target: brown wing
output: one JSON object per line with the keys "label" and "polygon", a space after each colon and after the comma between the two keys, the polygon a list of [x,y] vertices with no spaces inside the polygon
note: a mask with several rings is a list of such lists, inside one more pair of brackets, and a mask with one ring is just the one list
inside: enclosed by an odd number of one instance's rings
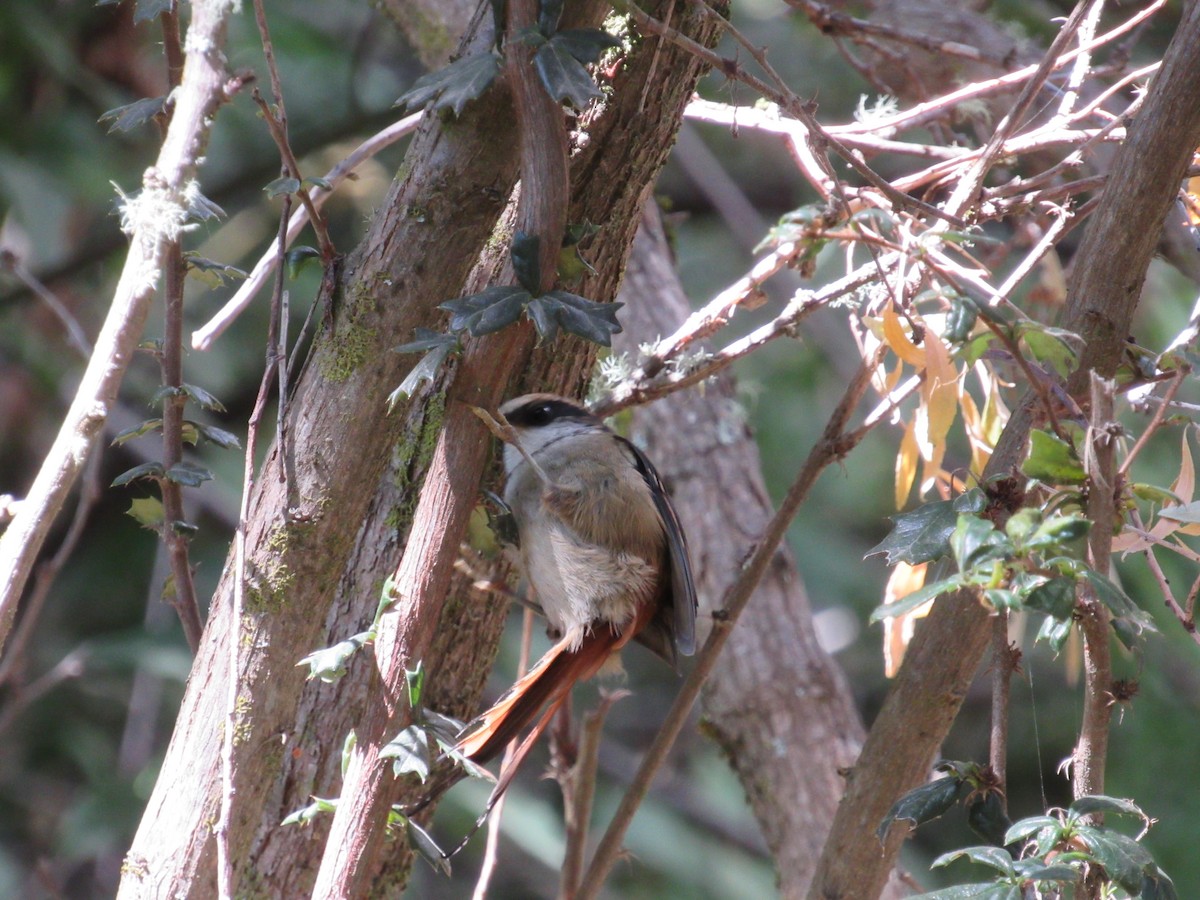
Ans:
{"label": "brown wing", "polygon": [[698,605],[686,539],[681,524],[659,475],[645,454],[631,442],[618,436],[619,440],[629,449],[643,478],[649,487],[664,527],[671,570],[671,605],[673,609],[672,634],[675,650],[683,656],[693,655],[696,647],[695,626]]}

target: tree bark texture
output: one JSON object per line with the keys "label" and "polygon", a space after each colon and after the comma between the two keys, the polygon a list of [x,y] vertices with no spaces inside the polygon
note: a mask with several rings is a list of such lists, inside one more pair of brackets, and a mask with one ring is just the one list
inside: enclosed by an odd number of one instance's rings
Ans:
{"label": "tree bark texture", "polygon": [[[812,879],[824,840],[845,784],[842,771],[852,766],[865,735],[843,674],[817,642],[807,596],[791,552],[780,547],[769,572],[734,629],[721,662],[703,694],[704,732],[718,743],[736,771],[774,859],[782,898],[803,898]],[[699,388],[681,392],[634,413],[633,438],[648,450],[671,492],[686,529],[696,574],[703,623],[708,621],[774,511],[763,483],[758,452],[737,400],[735,379],[725,372]],[[690,311],[655,212],[649,211],[638,236],[622,288],[627,328],[615,344],[635,358],[638,344],[675,331]]]}
{"label": "tree bark texture", "polygon": [[[363,708],[368,673],[332,685],[306,684],[296,662],[309,652],[358,632],[372,619],[382,579],[395,565],[439,422],[444,394],[436,388],[385,416],[384,399],[402,379],[413,359],[388,352],[421,326],[439,329],[446,319],[436,304],[468,291],[468,275],[488,243],[514,185],[518,163],[512,111],[505,91],[497,85],[483,102],[468,105],[460,119],[445,124],[428,114],[392,190],[362,244],[341,267],[327,327],[318,338],[290,405],[289,484],[280,481],[279,447],[272,447],[260,477],[247,526],[247,610],[235,629],[227,621],[234,576],[230,562],[224,572],[162,771],[124,866],[121,897],[214,896],[216,848],[210,832],[220,800],[219,761],[229,640],[240,645],[235,807],[230,838],[240,893],[259,891],[303,895],[320,857],[321,830],[278,830],[278,821],[315,795],[338,796],[338,760],[343,740]],[[648,187],[662,165],[702,66],[682,53],[647,40],[634,51],[613,83],[613,95],[587,125],[588,145],[573,158],[571,220],[602,224],[588,255],[599,272],[577,289],[595,300],[613,296]],[[439,634],[458,638],[430,677],[435,702],[461,715],[477,709],[484,660],[493,656],[501,615],[460,594],[447,606]],[[590,350],[572,338],[544,349],[527,370],[523,385],[567,389],[581,385],[590,361]],[[408,861],[389,860],[371,896],[391,895],[403,880]],[[700,41],[713,39],[712,25],[677,11],[674,24]],[[396,481],[372,500],[390,464]],[[365,670],[370,652],[354,659]]]}
{"label": "tree bark texture", "polygon": [[[1065,325],[1081,334],[1086,342],[1079,368],[1068,384],[1084,402],[1089,369],[1110,377],[1117,367],[1148,266],[1165,219],[1200,137],[1200,4],[1188,4],[1143,107],[1115,159],[1111,175],[1076,258],[1069,288]],[[940,599],[916,633],[902,667],[852,772],[809,896],[811,900],[861,900],[877,896],[902,842],[902,828],[895,828],[882,851],[872,834],[893,801],[925,779],[930,763],[957,712],[987,642],[988,616],[980,605],[956,594]],[[1008,423],[986,474],[1008,474],[1020,461],[1029,430],[1036,417],[1035,400],[1028,396]]]}

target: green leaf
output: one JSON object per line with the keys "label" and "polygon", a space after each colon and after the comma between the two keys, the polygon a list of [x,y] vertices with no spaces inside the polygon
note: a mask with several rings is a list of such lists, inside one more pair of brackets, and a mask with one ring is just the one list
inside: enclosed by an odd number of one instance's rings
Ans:
{"label": "green leaf", "polygon": [[967,813],[969,827],[982,838],[999,847],[1003,847],[1005,843],[1004,839],[1006,832],[1012,823],[1005,811],[1003,797],[998,791],[983,791],[968,807]]}
{"label": "green leaf", "polygon": [[1080,540],[1090,532],[1091,521],[1080,515],[1055,515],[1040,524],[1034,533],[1024,542],[1024,549],[1031,550],[1057,549]]}
{"label": "green leaf", "polygon": [[295,280],[303,269],[311,262],[320,259],[320,251],[314,247],[305,245],[292,248],[284,255],[289,279]]}
{"label": "green leaf", "polygon": [[454,718],[425,708],[422,712],[422,721],[427,730],[436,741],[449,747],[453,747],[457,741],[458,736],[463,730],[466,724]]}
{"label": "green leaf", "polygon": [[333,184],[326,178],[319,176],[307,176],[300,181],[303,186],[308,186],[319,187],[326,191],[332,191],[334,188]]}
{"label": "green leaf", "polygon": [[182,392],[194,402],[202,408],[211,411],[224,413],[226,410],[222,403],[213,395],[206,390],[195,385],[185,383],[181,387]]}
{"label": "green leaf", "polygon": [[406,728],[379,750],[379,758],[393,758],[393,772],[396,777],[411,773],[416,774],[423,784],[427,780],[432,766],[432,756],[427,733],[423,727],[415,724]]}
{"label": "green leaf", "polygon": [[898,562],[916,564],[941,558],[950,553],[949,538],[956,526],[959,513],[980,513],[986,505],[986,499],[981,489],[975,488],[951,501],[936,501],[925,504],[912,511],[891,517],[894,524],[893,529],[883,541],[867,552],[866,558],[885,553],[887,565],[894,565]]}
{"label": "green leaf", "polygon": [[452,312],[450,330],[455,332],[467,330],[474,336],[480,336],[495,332],[517,321],[525,305],[533,299],[525,288],[514,286],[492,286],[479,293],[442,303],[439,308]]}
{"label": "green leaf", "polygon": [[1102,795],[1089,795],[1073,801],[1068,808],[1070,813],[1076,817],[1082,817],[1097,813],[1110,813],[1133,816],[1139,818],[1147,827],[1152,821],[1134,801]]}
{"label": "green leaf", "polygon": [[1016,875],[1013,857],[1004,848],[987,846],[976,846],[945,853],[935,859],[931,867],[943,867],[959,859],[967,859],[975,863],[989,867],[998,871],[1007,876]]}
{"label": "green leaf", "polygon": [[1052,368],[1063,379],[1075,369],[1078,353],[1083,344],[1082,338],[1073,332],[1048,326],[1036,321],[1026,319],[1018,325],[1018,336],[1023,339],[1033,359],[1044,366]]}
{"label": "green leaf", "polygon": [[1075,833],[1076,839],[1084,844],[1094,859],[1102,865],[1109,878],[1128,891],[1136,895],[1140,892],[1143,881],[1143,872],[1150,867],[1157,868],[1150,853],[1134,840],[1125,835],[1106,828],[1091,826],[1079,826]]}
{"label": "green leaf", "polygon": [[518,230],[514,235],[510,251],[513,268],[518,281],[533,297],[542,293],[540,267],[540,237]]}
{"label": "green leaf", "polygon": [[340,760],[340,774],[344,779],[350,763],[352,755],[357,743],[357,735],[355,730],[351,729],[344,740]]}
{"label": "green leaf", "polygon": [[914,896],[908,900],[1025,900],[1025,895],[1021,887],[1013,884],[989,882],[953,886]]}
{"label": "green leaf", "polygon": [[405,671],[409,708],[415,711],[421,709],[422,699],[425,682],[426,674],[422,663],[418,662],[416,669]]}
{"label": "green leaf", "polygon": [[164,521],[164,513],[161,501],[153,497],[147,498],[136,498],[131,501],[131,506],[125,513],[132,517],[142,526],[154,531]]}
{"label": "green leaf", "polygon": [[1023,819],[1012,825],[1005,834],[1002,840],[1005,846],[1026,840],[1036,834],[1040,834],[1042,838],[1050,837],[1050,844],[1044,849],[1039,848],[1039,855],[1047,852],[1057,843],[1063,831],[1063,826],[1059,819],[1051,816],[1036,816]]}
{"label": "green leaf", "polygon": [[[399,402],[412,396],[423,381],[433,381],[448,355],[458,347],[458,339],[452,335],[436,335],[440,340],[416,363],[402,382],[388,397],[387,408],[390,413]],[[420,342],[416,341],[395,349],[399,352],[408,352],[404,348]],[[426,329],[418,329],[419,332]]]}
{"label": "green leaf", "polygon": [[331,646],[314,651],[301,659],[296,666],[309,666],[308,680],[317,679],[325,683],[334,683],[346,674],[349,660],[359,649],[371,639],[371,632],[362,632]]}
{"label": "green leaf", "polygon": [[1025,594],[1023,601],[1026,608],[1044,613],[1056,619],[1069,621],[1075,608],[1076,592],[1074,579],[1061,577],[1047,580]]}
{"label": "green leaf", "polygon": [[542,338],[548,340],[555,337],[559,328],[602,346],[611,346],[611,336],[622,330],[616,315],[623,303],[599,303],[563,290],[554,290],[532,300],[528,307],[528,313]]}
{"label": "green leaf", "polygon": [[1144,631],[1157,631],[1150,616],[1138,607],[1134,602],[1118,585],[1102,574],[1090,568],[1085,571],[1084,576],[1093,589],[1097,597],[1113,614],[1113,626],[1119,638],[1127,648],[1132,649],[1131,641],[1135,645]]}
{"label": "green leaf", "polygon": [[994,560],[1010,557],[1013,552],[1012,542],[988,520],[969,514],[960,514],[957,518],[955,528],[950,537],[951,550],[959,569],[963,572]]}
{"label": "green leaf", "polygon": [[1178,504],[1182,501],[1178,495],[1165,488],[1155,485],[1143,483],[1133,483],[1129,486],[1132,493],[1138,498],[1152,503],[1169,504]]}
{"label": "green leaf", "polygon": [[308,825],[320,814],[335,812],[338,804],[338,799],[324,799],[313,796],[313,802],[307,806],[288,815],[280,824],[285,825],[295,824]]}
{"label": "green leaf", "polygon": [[423,76],[415,82],[412,88],[397,100],[395,106],[411,109],[421,108],[433,100],[437,110],[451,109],[455,117],[459,117],[467,103],[480,97],[494,81],[500,69],[500,58],[495,54],[489,51],[471,55],[458,60],[441,69]]}
{"label": "green leaf", "polygon": [[550,42],[582,64],[594,64],[605,49],[621,47],[621,41],[612,35],[600,29],[570,29],[555,33]]}
{"label": "green leaf", "polygon": [[140,478],[149,478],[156,479],[164,477],[165,472],[161,462],[152,461],[138,465],[124,472],[116,477],[111,484],[112,487],[120,487]]}
{"label": "green leaf", "polygon": [[1084,483],[1087,475],[1073,448],[1066,442],[1046,431],[1036,430],[1031,433],[1030,453],[1022,466],[1022,472],[1027,476],[1048,484],[1063,485]]}
{"label": "green leaf", "polygon": [[869,621],[872,624],[887,618],[891,618],[906,614],[942,594],[962,588],[965,582],[961,575],[955,575],[948,578],[926,585],[894,602],[879,606],[871,614]]}
{"label": "green leaf", "polygon": [[414,340],[393,348],[393,352],[404,354],[409,353],[422,352],[448,345],[452,348],[458,345],[458,338],[453,335],[438,332],[422,327],[417,327],[414,332]]}
{"label": "green leaf", "polygon": [[974,301],[964,297],[957,297],[951,304],[950,310],[947,314],[945,330],[943,334],[944,339],[953,343],[961,343],[970,337],[978,318],[978,308]]}
{"label": "green leaf", "polygon": [[123,430],[116,435],[110,445],[117,446],[121,445],[130,440],[155,430],[161,428],[162,422],[162,418],[153,418],[145,420],[139,424]]}
{"label": "green leaf", "polygon": [[195,251],[185,251],[183,255],[188,268],[188,273],[210,289],[215,289],[225,286],[230,280],[245,280],[249,275],[242,269],[199,256]]}
{"label": "green leaf", "polygon": [[406,828],[410,846],[437,871],[448,878],[451,874],[451,867],[448,857],[438,846],[427,832],[409,818],[405,817]]}
{"label": "green leaf", "polygon": [[236,435],[215,426],[185,420],[185,424],[194,427],[200,435],[223,449],[240,449],[240,442]]}
{"label": "green leaf", "polygon": [[127,132],[144,124],[163,112],[166,100],[166,95],[156,97],[139,99],[129,104],[114,108],[103,113],[98,120],[99,123],[112,122],[108,130],[109,135],[115,132]]}
{"label": "green leaf", "polygon": [[299,179],[289,176],[282,176],[267,184],[263,189],[270,198],[286,194],[293,194],[299,190],[301,183]]}
{"label": "green leaf", "polygon": [[590,102],[602,95],[588,71],[563,45],[550,41],[539,48],[534,57],[535,68],[545,89],[556,102],[564,103],[577,110],[584,110]]}
{"label": "green leaf", "polygon": [[1058,619],[1048,616],[1043,622],[1035,639],[1037,641],[1045,640],[1056,654],[1061,651],[1070,633],[1072,623],[1072,619]]}
{"label": "green leaf", "polygon": [[165,476],[168,480],[186,487],[198,487],[204,482],[214,477],[211,471],[204,467],[187,461],[183,461],[174,465],[166,472]]}
{"label": "green leaf", "polygon": [[1185,504],[1178,504],[1164,507],[1159,514],[1161,518],[1186,524],[1192,524],[1200,522],[1200,501],[1193,501]]}
{"label": "green leaf", "polygon": [[910,821],[915,827],[939,817],[951,808],[961,796],[970,791],[969,782],[954,776],[947,776],[924,784],[900,797],[890,809],[876,830],[876,835],[881,843],[885,840],[892,824],[899,819]]}

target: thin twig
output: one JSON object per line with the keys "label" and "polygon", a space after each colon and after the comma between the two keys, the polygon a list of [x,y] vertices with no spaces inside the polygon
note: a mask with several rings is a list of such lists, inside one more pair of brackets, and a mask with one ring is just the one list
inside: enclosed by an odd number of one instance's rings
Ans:
{"label": "thin twig", "polygon": [[992,618],[991,711],[989,749],[989,764],[1003,797],[1006,790],[1006,770],[1009,720],[1008,716],[1012,670],[1012,651],[1009,644],[1008,633],[1008,611],[999,610]]}
{"label": "thin twig", "polygon": [[1123,479],[1127,474],[1134,461],[1152,437],[1164,423],[1169,408],[1185,379],[1191,373],[1191,366],[1183,365],[1177,369],[1149,423],[1141,433],[1116,472]]}
{"label": "thin twig", "polygon": [[24,266],[16,255],[7,249],[0,249],[0,271],[7,271],[11,273],[28,288],[51,312],[62,324],[66,332],[68,344],[86,361],[91,355],[92,347],[79,321],[54,293]]}
{"label": "thin twig", "polygon": [[[1154,552],[1153,543],[1143,548],[1143,553],[1163,595],[1166,605],[1195,643],[1200,644],[1200,630],[1198,630],[1190,607],[1195,598],[1196,588],[1200,583],[1199,575],[1189,595],[1189,608],[1186,609],[1178,603],[1170,587],[1169,581],[1162,569]],[[1131,518],[1136,528],[1143,531],[1145,527],[1138,513],[1135,509],[1131,514]]]}
{"label": "thin twig", "polygon": [[576,900],[595,900],[621,851],[623,837],[672,745],[683,727],[704,683],[714,667],[733,627],[765,572],[796,513],[825,467],[843,458],[855,445],[847,433],[849,419],[869,386],[871,374],[878,363],[876,358],[862,367],[850,384],[775,515],[767,526],[738,577],[724,597],[710,637],[697,655],[695,666],[684,682],[599,844],[581,884]]}

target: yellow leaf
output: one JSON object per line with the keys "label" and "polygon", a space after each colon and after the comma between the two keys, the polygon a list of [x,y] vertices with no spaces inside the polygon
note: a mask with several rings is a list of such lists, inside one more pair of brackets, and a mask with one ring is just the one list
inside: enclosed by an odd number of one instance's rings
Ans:
{"label": "yellow leaf", "polygon": [[897,510],[903,508],[910,493],[915,476],[918,457],[918,451],[913,424],[909,423],[905,428],[898,450],[895,468],[895,505]]}
{"label": "yellow leaf", "polygon": [[[887,677],[893,677],[901,665],[906,648],[911,639],[917,619],[926,616],[932,606],[933,600],[906,614],[884,620],[884,647],[885,670]],[[893,570],[885,588],[884,604],[894,603],[924,586],[928,563],[922,563],[914,566],[901,562]]]}
{"label": "yellow leaf", "polygon": [[[926,364],[926,352],[916,346],[907,335],[892,304],[887,304],[882,311],[882,318],[884,341],[895,354],[902,360],[919,369],[924,368]],[[926,342],[930,339],[927,331]]]}

